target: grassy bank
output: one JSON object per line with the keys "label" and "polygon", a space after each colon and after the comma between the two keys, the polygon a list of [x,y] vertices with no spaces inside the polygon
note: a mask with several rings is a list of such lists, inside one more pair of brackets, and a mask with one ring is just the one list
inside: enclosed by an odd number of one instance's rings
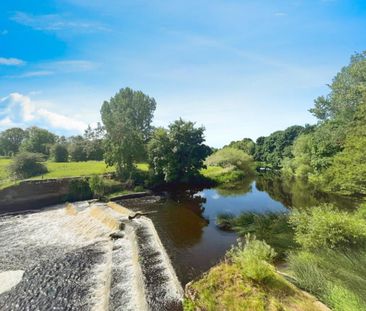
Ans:
{"label": "grassy bank", "polygon": [[239,310],[311,310],[326,310],[326,308],[318,303],[315,299],[304,293],[275,272],[275,269],[271,262],[275,254],[273,250],[266,243],[256,240],[247,241],[244,246],[238,246],[229,252],[223,262],[214,267],[200,279],[188,285],[186,289],[186,298],[184,304],[184,310],[188,311],[192,310],[230,310],[234,311]]}
{"label": "grassy bank", "polygon": [[[115,172],[115,167],[107,167],[104,161],[69,162],[57,163],[55,162],[47,161],[45,164],[48,170],[48,172],[44,174],[30,178],[34,180],[41,179],[52,179],[56,178],[77,177],[82,176],[101,175]],[[11,163],[11,159],[5,158],[0,158],[0,189],[2,189],[20,182],[10,179],[7,168],[10,163]],[[136,165],[138,169],[144,172],[148,171],[148,163],[140,163]]]}
{"label": "grassy bank", "polygon": [[217,183],[218,184],[228,184],[232,182],[235,182],[242,179],[246,176],[245,172],[236,169],[232,167],[226,167],[226,168],[218,166],[209,166],[205,169],[202,169],[200,172],[204,177],[209,179]]}

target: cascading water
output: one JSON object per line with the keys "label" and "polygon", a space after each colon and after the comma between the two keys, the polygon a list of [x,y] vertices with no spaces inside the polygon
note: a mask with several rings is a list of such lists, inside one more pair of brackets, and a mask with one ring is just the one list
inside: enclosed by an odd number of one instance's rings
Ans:
{"label": "cascading water", "polygon": [[[114,204],[94,203],[90,205],[86,202],[71,205],[59,206],[41,212],[12,216],[0,216],[0,310],[158,310],[180,310],[183,291],[151,221],[144,217],[128,221],[129,210]],[[112,232],[118,234],[111,237]]]}

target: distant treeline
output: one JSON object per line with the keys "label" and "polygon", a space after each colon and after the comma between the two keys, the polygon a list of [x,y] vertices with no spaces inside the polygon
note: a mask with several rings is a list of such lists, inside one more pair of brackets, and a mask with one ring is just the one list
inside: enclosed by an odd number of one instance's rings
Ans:
{"label": "distant treeline", "polygon": [[317,125],[292,126],[282,131],[277,131],[266,137],[259,137],[256,142],[248,138],[238,141],[231,142],[228,146],[240,149],[253,156],[255,160],[277,169],[281,169],[284,174],[298,178],[307,179],[325,191],[338,193],[346,195],[366,195],[366,52],[352,56],[350,64],[342,68],[340,72],[336,75],[329,86],[330,90],[329,94],[316,98],[314,107],[310,111],[318,120]]}
{"label": "distant treeline", "polygon": [[67,137],[63,136],[59,136],[45,129],[37,127],[30,127],[24,130],[20,128],[10,128],[0,133],[0,156],[6,156],[11,157],[21,152],[26,152],[40,154],[49,159],[58,162],[97,160],[102,160],[104,152],[104,142],[105,132],[103,127],[99,124],[94,128],[89,126],[82,135]]}

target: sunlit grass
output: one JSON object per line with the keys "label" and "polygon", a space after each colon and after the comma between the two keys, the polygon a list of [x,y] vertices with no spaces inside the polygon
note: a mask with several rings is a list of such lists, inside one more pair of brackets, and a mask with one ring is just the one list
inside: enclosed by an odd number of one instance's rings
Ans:
{"label": "sunlit grass", "polygon": [[[82,176],[101,175],[115,172],[115,167],[108,167],[104,161],[69,162],[59,163],[48,161],[44,163],[47,166],[48,172],[42,175],[37,176],[30,178],[35,180],[42,179],[52,179],[57,178],[76,177]],[[0,158],[0,189],[16,184],[18,181],[11,180],[7,170],[7,166],[11,163],[11,159],[5,158]],[[144,172],[148,171],[149,167],[147,163],[140,163],[136,165],[138,169]]]}

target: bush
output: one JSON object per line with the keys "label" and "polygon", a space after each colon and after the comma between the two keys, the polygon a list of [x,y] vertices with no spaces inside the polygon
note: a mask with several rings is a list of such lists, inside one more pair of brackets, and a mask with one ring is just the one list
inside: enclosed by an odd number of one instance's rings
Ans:
{"label": "bush", "polygon": [[14,159],[7,169],[9,169],[9,173],[13,178],[18,179],[22,179],[44,174],[48,171],[46,166],[40,162],[44,161],[44,158],[39,154],[23,152],[15,156]]}
{"label": "bush", "polygon": [[69,193],[66,199],[72,201],[77,200],[83,200],[92,198],[92,192],[90,188],[89,183],[87,178],[83,178],[81,179],[74,179],[70,181],[69,188]]}
{"label": "bush", "polygon": [[115,192],[116,191],[121,190],[121,183],[117,181],[110,179],[105,178],[101,176],[95,175],[89,179],[89,186],[91,190],[95,197],[100,198],[109,193]]}
{"label": "bush", "polygon": [[345,248],[356,248],[366,245],[366,220],[358,216],[357,213],[354,214],[338,210],[330,205],[323,205],[318,207],[314,207],[305,211],[296,210],[290,214],[290,223],[294,226],[295,232],[295,240],[302,246],[307,249],[329,248],[333,249],[336,248],[340,249]]}
{"label": "bush", "polygon": [[288,213],[266,213],[262,214],[249,212],[243,212],[239,216],[235,216],[228,214],[220,214],[217,216],[216,223],[220,228],[228,230],[235,230],[240,236],[244,236],[247,234],[254,234],[259,240],[263,240],[276,250],[278,254],[276,258],[280,258],[284,257],[288,250],[295,248],[294,236],[294,232],[292,228],[288,223]]}
{"label": "bush", "polygon": [[244,172],[248,174],[253,172],[254,168],[254,162],[252,157],[247,154],[244,151],[233,148],[228,147],[221,149],[211,155],[206,159],[205,164],[209,166],[217,166],[225,168],[233,168]]}
{"label": "bush", "polygon": [[228,257],[232,262],[240,267],[240,269],[244,276],[254,281],[264,281],[274,276],[274,267],[270,263],[276,255],[275,251],[267,244],[263,241],[256,240],[247,235],[245,238],[245,242],[239,241],[237,246],[231,249],[228,253]]}
{"label": "bush", "polygon": [[61,144],[56,144],[52,146],[51,151],[51,156],[55,162],[68,162],[68,159],[69,155],[68,150],[66,146]]}
{"label": "bush", "polygon": [[77,143],[72,143],[69,147],[69,153],[71,161],[78,162],[83,161],[87,161],[87,154],[85,150],[84,146],[82,142],[75,142]]}

